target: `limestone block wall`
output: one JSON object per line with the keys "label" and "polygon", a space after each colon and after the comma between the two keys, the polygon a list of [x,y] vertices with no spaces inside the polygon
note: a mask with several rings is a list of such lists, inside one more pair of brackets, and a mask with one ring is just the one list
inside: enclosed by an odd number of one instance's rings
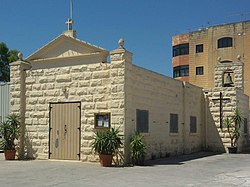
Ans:
{"label": "limestone block wall", "polygon": [[[208,109],[207,109],[205,118],[207,122],[207,149],[214,151],[225,152],[227,151],[226,147],[230,145],[230,141],[229,136],[225,128],[220,129],[220,102],[219,100],[221,91],[223,99],[228,99],[222,101],[222,114],[223,120],[227,116],[231,116],[236,108],[238,107],[242,113],[242,117],[248,119],[249,112],[248,103],[249,97],[244,94],[242,89],[237,88],[233,87],[228,87],[224,88],[220,88],[206,89],[204,90],[207,100],[207,105]],[[243,147],[247,144],[247,134],[243,134],[243,125],[241,125],[241,137],[239,141],[239,151],[242,151]]]}
{"label": "limestone block wall", "polygon": [[10,86],[11,86],[10,90],[11,100],[10,98],[11,108],[11,112],[19,112],[20,110],[20,90],[21,92],[20,83],[21,81],[20,76],[21,78],[20,71],[20,65],[15,65],[17,66],[10,66],[11,73],[10,76],[11,82]]}
{"label": "limestone block wall", "polygon": [[[142,133],[147,144],[147,159],[155,157],[164,157],[169,155],[185,154],[201,150],[203,146],[203,140],[204,124],[202,112],[204,106],[202,90],[199,88],[190,84],[186,84],[180,81],[176,80],[170,78],[131,64],[126,64],[126,77],[125,87],[126,93],[125,97],[126,103],[126,124],[125,128],[126,134],[126,143],[128,144],[129,140],[133,135],[136,129],[136,109],[148,110],[149,114],[149,133]],[[178,114],[178,133],[170,133],[170,113]],[[195,116],[197,119],[197,133],[190,133],[190,116]]]}
{"label": "limestone block wall", "polygon": [[[26,156],[30,158],[48,159],[49,141],[49,102],[64,102],[81,101],[81,160],[86,161],[97,161],[98,157],[94,155],[91,149],[91,142],[93,141],[94,133],[94,114],[101,112],[111,112],[111,126],[116,128],[120,127],[121,133],[123,133],[124,119],[124,61],[108,63],[99,63],[83,64],[72,63],[73,59],[69,63],[64,62],[64,66],[60,66],[60,61],[49,62],[33,63],[33,71],[26,70],[26,111],[25,115],[26,131]],[[11,70],[11,75],[13,84],[11,88],[12,97],[11,99],[12,111],[19,111],[19,100],[18,100],[20,93],[19,86],[18,67],[13,67]],[[48,67],[44,66],[44,63],[50,64]]]}

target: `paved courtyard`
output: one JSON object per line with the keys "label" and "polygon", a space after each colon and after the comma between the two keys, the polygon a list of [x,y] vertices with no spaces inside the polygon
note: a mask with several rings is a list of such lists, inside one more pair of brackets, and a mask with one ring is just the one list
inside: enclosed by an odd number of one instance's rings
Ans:
{"label": "paved courtyard", "polygon": [[104,186],[120,187],[124,186],[128,187],[153,186],[207,186],[250,186],[250,154],[232,154],[210,155],[207,153],[200,153],[191,155],[187,155],[176,158],[169,158],[151,161],[147,163],[147,166],[139,167],[119,167],[103,168],[96,164],[79,162],[42,160],[26,161],[7,161],[3,160],[3,154],[0,153],[0,187],[17,186],[33,187],[46,186],[73,186],[99,186],[106,187]]}

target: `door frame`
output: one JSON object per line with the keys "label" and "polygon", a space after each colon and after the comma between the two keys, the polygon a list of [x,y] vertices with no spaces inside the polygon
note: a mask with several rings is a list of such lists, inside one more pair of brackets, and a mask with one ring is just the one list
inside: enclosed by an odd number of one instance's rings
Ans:
{"label": "door frame", "polygon": [[81,101],[74,101],[70,102],[49,102],[49,136],[48,145],[49,149],[48,154],[48,159],[50,159],[52,153],[51,152],[51,147],[50,145],[51,141],[50,143],[51,137],[51,129],[52,131],[51,122],[51,112],[52,106],[50,105],[55,104],[59,104],[74,103],[78,103],[80,104],[79,106],[80,112],[79,119],[80,117],[79,121],[80,121],[78,129],[79,131],[79,155],[78,153],[79,160],[80,162],[81,157]]}

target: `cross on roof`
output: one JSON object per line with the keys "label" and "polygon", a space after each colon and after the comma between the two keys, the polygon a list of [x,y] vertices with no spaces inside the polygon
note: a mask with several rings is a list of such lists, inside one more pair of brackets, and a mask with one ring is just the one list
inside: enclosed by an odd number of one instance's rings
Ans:
{"label": "cross on roof", "polygon": [[66,23],[68,26],[68,30],[72,30],[73,21],[70,17],[66,22]]}

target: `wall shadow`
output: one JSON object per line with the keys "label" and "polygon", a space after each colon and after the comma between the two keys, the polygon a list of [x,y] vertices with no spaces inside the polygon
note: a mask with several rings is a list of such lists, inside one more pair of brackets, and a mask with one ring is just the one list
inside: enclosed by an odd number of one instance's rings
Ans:
{"label": "wall shadow", "polygon": [[181,165],[185,164],[185,162],[189,161],[206,157],[208,157],[220,154],[222,153],[210,152],[199,152],[197,153],[190,154],[186,155],[182,155],[173,157],[159,159],[153,160],[149,160],[145,161],[145,166],[149,166],[164,165]]}

